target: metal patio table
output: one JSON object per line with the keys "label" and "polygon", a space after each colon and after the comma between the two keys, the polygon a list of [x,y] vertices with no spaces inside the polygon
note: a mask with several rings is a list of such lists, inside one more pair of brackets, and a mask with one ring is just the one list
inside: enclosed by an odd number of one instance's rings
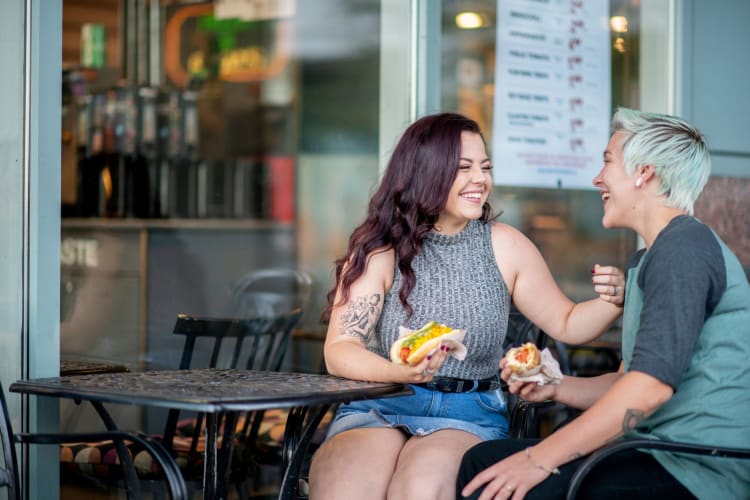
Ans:
{"label": "metal patio table", "polygon": [[284,372],[208,369],[189,369],[139,372],[107,373],[22,380],[13,383],[8,390],[13,392],[91,402],[109,430],[118,428],[102,403],[127,404],[169,408],[206,413],[206,447],[204,453],[204,498],[212,499],[225,497],[228,470],[220,470],[217,458],[218,414],[226,412],[232,416],[239,412],[290,408],[284,440],[284,470],[279,499],[293,498],[296,490],[300,468],[316,428],[331,405],[350,401],[412,394],[413,390],[404,384],[363,382],[328,375]]}

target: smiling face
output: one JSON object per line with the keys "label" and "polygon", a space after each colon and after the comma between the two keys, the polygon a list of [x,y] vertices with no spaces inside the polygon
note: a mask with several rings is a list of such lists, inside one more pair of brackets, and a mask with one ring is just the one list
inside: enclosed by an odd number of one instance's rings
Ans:
{"label": "smiling face", "polygon": [[635,202],[637,191],[641,186],[636,184],[638,177],[637,169],[632,175],[627,175],[623,160],[623,146],[628,136],[625,131],[618,131],[613,134],[604,152],[604,166],[593,180],[593,185],[599,188],[604,210],[602,225],[607,228],[620,227],[631,227],[633,212],[636,206]]}
{"label": "smiling face", "polygon": [[487,155],[484,143],[480,135],[465,131],[461,135],[461,151],[457,175],[449,192],[445,208],[441,212],[436,225],[444,234],[454,234],[463,229],[470,219],[479,219],[482,215],[482,207],[487,200],[492,186],[492,165]]}

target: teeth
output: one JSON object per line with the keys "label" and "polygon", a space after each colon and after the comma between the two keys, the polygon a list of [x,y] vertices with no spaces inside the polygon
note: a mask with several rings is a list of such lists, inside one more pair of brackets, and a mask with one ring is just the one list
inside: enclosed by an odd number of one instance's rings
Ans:
{"label": "teeth", "polygon": [[460,196],[464,198],[475,199],[481,199],[481,194],[477,193],[465,193],[467,194],[463,194]]}
{"label": "teeth", "polygon": [[609,199],[610,198],[610,194],[608,193],[601,193],[601,199],[605,201]]}

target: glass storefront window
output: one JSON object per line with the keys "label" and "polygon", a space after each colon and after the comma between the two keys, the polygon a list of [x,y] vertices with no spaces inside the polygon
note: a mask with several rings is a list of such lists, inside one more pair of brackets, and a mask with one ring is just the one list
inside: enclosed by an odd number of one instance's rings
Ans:
{"label": "glass storefront window", "polygon": [[[601,225],[602,208],[598,191],[578,189],[548,189],[497,185],[493,193],[493,207],[503,212],[499,219],[522,230],[540,249],[562,289],[574,300],[588,299],[593,295],[590,283],[590,269],[594,263],[623,266],[636,245],[635,237],[629,231],[603,229]],[[493,0],[466,1],[462,0],[442,0],[442,51],[441,72],[442,82],[441,109],[460,112],[477,120],[489,142],[492,137],[496,43],[496,24],[497,2]],[[628,0],[611,0],[609,7],[610,16],[620,16],[610,29],[611,80],[612,110],[619,106],[638,107],[639,3]],[[514,167],[495,163],[495,170]]]}
{"label": "glass storefront window", "polygon": [[[231,289],[252,271],[277,267],[302,269],[314,277],[314,300],[299,327],[320,332],[318,316],[330,284],[332,263],[345,248],[348,233],[364,214],[369,191],[378,176],[381,2],[377,0],[293,0],[253,3],[164,0],[157,3],[105,0],[95,7],[85,0],[64,0],[63,192],[61,258],[61,356],[116,361],[132,370],[177,368],[183,341],[171,333],[177,314],[228,316],[237,313]],[[113,410],[116,420],[127,427],[160,430],[150,425],[160,419],[133,407]],[[320,369],[320,344],[305,345],[312,353],[294,351],[284,367],[310,371]],[[97,415],[73,406],[62,409],[62,425],[69,432],[96,424]],[[222,7],[241,6],[241,11],[228,14]]]}

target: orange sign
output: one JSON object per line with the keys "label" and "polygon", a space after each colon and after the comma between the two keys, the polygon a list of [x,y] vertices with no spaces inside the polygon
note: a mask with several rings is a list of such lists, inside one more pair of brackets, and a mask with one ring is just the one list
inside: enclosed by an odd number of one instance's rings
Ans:
{"label": "orange sign", "polygon": [[[166,23],[164,39],[164,58],[166,75],[173,84],[179,87],[186,87],[191,77],[205,75],[209,70],[208,58],[213,56],[218,58],[217,76],[222,80],[232,82],[249,82],[265,80],[275,77],[286,67],[290,60],[292,27],[289,19],[261,21],[273,27],[273,39],[265,45],[255,42],[244,44],[242,35],[251,33],[259,25],[235,19],[224,19],[218,20],[214,18],[213,3],[180,6],[174,10]],[[220,38],[217,48],[219,54],[211,54],[206,39]]]}

